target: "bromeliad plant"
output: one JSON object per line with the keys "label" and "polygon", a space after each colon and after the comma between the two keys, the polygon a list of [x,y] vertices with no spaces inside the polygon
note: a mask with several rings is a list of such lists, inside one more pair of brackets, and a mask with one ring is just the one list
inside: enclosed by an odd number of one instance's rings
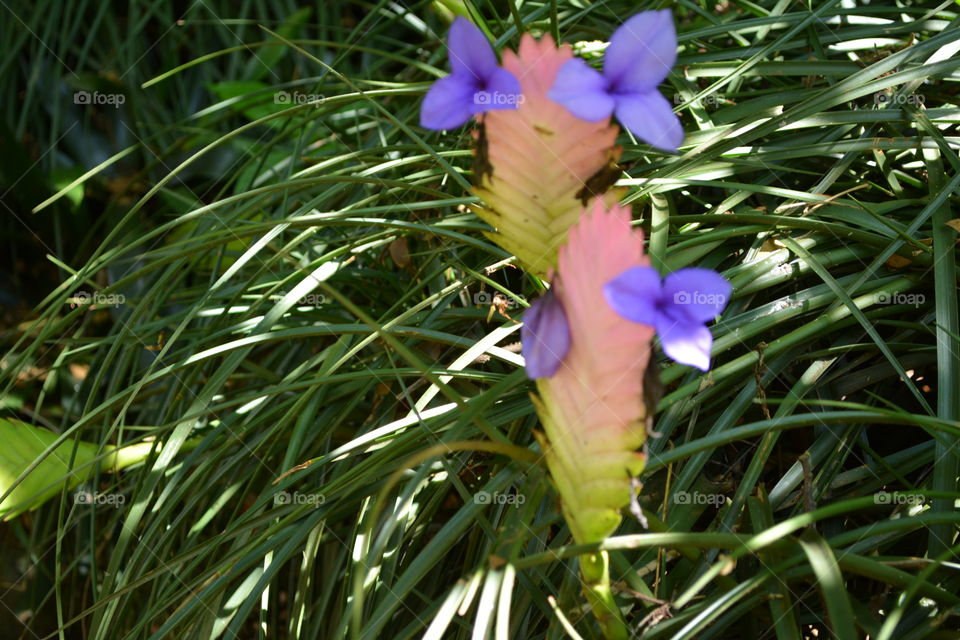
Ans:
{"label": "bromeliad plant", "polygon": [[[561,68],[574,58],[570,45],[557,46],[548,35],[538,41],[528,34],[523,35],[518,52],[505,51],[502,70],[516,78],[520,93],[499,93],[499,87],[510,83],[487,81],[498,74],[495,55],[477,27],[459,17],[450,30],[449,49],[453,74],[435,83],[424,100],[420,123],[435,129],[448,128],[451,121],[461,124],[466,120],[448,118],[434,106],[444,104],[449,114],[479,113],[474,193],[484,201],[473,210],[496,230],[487,236],[514,255],[527,270],[543,278],[556,267],[558,250],[587,202],[598,194],[609,204],[620,200],[618,191],[603,192],[619,174],[616,163],[621,151],[615,144],[618,131],[609,121],[587,122],[547,96]],[[460,75],[464,80],[450,81]]]}
{"label": "bromeliad plant", "polygon": [[[684,138],[680,122],[657,88],[676,61],[676,37],[669,10],[634,15],[612,35],[601,74],[573,55],[570,45],[557,46],[548,35],[539,41],[525,33],[517,53],[504,51],[502,67],[481,31],[461,17],[450,28],[449,47],[452,74],[436,82],[423,101],[421,125],[446,130],[478,117],[474,193],[484,202],[474,210],[496,230],[488,234],[533,274],[551,279],[551,289],[528,309],[522,331],[522,348],[528,375],[536,381],[538,395],[532,397],[544,431],[537,435],[574,540],[582,544],[602,541],[620,526],[622,509],[632,502],[646,459],[643,449],[654,408],[644,384],[656,332],[665,353],[677,362],[708,370],[712,338],[705,324],[724,309],[731,289],[724,277],[707,269],[682,269],[661,279],[644,254],[642,232],[632,229],[630,209],[617,204],[623,190],[609,189],[619,176],[618,128],[609,121],[613,114],[637,137],[663,150],[676,150]],[[608,556],[602,551],[579,558],[586,597],[607,638],[627,638],[627,628],[611,592]]]}
{"label": "bromeliad plant", "polygon": [[[653,409],[644,402],[643,378],[651,356],[652,327],[628,321],[604,303],[603,285],[626,269],[646,267],[642,234],[631,230],[629,209],[615,205],[608,210],[599,200],[570,231],[568,243],[560,250],[558,271],[553,281],[552,296],[538,301],[524,324],[522,342],[530,376],[536,377],[539,396],[533,399],[544,430],[539,437],[553,481],[560,494],[563,513],[576,543],[600,542],[615,531],[621,521],[620,510],[631,501],[631,478],[639,476],[645,466],[645,456],[637,451],[646,442],[646,419]],[[601,552],[580,557],[584,588],[594,614],[608,637],[624,637],[623,625],[611,592],[607,553]],[[565,342],[557,338],[568,334]]]}

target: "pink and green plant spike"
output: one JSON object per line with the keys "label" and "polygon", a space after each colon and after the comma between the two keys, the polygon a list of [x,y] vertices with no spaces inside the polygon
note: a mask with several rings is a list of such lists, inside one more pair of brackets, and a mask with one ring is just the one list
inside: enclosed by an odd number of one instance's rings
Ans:
{"label": "pink and green plant spike", "polygon": [[[656,334],[667,357],[707,371],[713,338],[705,324],[724,310],[731,285],[713,270],[685,268],[663,277],[648,264],[642,231],[632,228],[630,207],[618,205],[623,189],[608,189],[621,173],[616,164],[622,150],[614,144],[620,129],[609,121],[614,114],[635,136],[661,149],[675,151],[684,137],[679,121],[657,88],[676,61],[676,38],[670,11],[652,11],[633,16],[612,35],[602,73],[574,56],[570,47],[524,34],[518,52],[505,51],[501,67],[484,35],[466,19],[458,18],[450,29],[449,47],[452,73],[435,84],[424,99],[420,124],[433,129],[457,128],[476,115],[478,121],[474,192],[482,201],[473,210],[495,229],[487,235],[515,257],[532,275],[549,279],[552,287],[525,312],[521,344],[528,376],[536,382],[537,394],[531,396],[543,430],[536,434],[572,536],[577,544],[600,542],[615,532],[623,520],[622,510],[632,503],[647,459],[643,452],[653,411],[644,383]],[[585,596],[606,638],[620,640],[630,633],[610,587],[609,556],[602,551],[579,558]]]}
{"label": "pink and green plant spike", "polygon": [[[504,51],[503,66],[519,78],[522,94],[517,109],[492,111],[483,115],[484,141],[480,165],[491,168],[477,176],[473,192],[484,201],[473,210],[497,231],[486,235],[506,250],[514,254],[525,268],[541,277],[556,267],[558,249],[566,239],[568,231],[580,216],[586,201],[596,195],[590,185],[593,176],[620,175],[615,166],[622,150],[614,145],[619,129],[607,120],[587,123],[547,96],[559,69],[574,56],[569,45],[556,46],[549,35],[538,41],[529,34],[523,34],[518,53]],[[619,201],[621,189],[604,193],[599,189],[602,198],[609,204]]]}
{"label": "pink and green plant spike", "polygon": [[[554,482],[560,494],[563,513],[577,544],[600,542],[615,531],[622,520],[621,511],[633,499],[631,479],[641,474],[647,458],[637,451],[646,441],[646,421],[649,409],[645,404],[642,383],[650,356],[653,328],[625,320],[604,303],[603,284],[630,267],[645,265],[642,233],[631,230],[629,208],[613,205],[608,211],[599,199],[570,231],[567,244],[559,250],[559,268],[553,283],[554,305],[561,305],[569,327],[570,347],[554,375],[537,379],[538,397],[533,398],[544,432],[538,435]],[[623,626],[610,590],[607,552],[582,556],[579,564],[592,610],[609,638],[626,637],[616,630]],[[537,344],[537,334],[529,330],[524,344]]]}

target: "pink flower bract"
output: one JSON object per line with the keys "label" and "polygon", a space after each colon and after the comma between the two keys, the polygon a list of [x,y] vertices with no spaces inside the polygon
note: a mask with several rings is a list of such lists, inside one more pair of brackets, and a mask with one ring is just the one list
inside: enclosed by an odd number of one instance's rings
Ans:
{"label": "pink flower bract", "polygon": [[604,297],[603,286],[616,276],[633,267],[649,265],[643,251],[643,233],[632,228],[629,208],[614,205],[608,209],[598,200],[569,232],[568,243],[560,249],[558,273],[554,280],[555,294],[565,310],[570,332],[570,348],[553,377],[538,379],[539,399],[535,402],[544,427],[547,461],[562,498],[564,512],[576,540],[581,543],[600,540],[612,533],[621,520],[620,511],[630,501],[630,477],[640,474],[646,459],[638,450],[646,439],[646,417],[654,408],[644,404],[643,379],[650,357],[654,328],[627,320],[610,308]]}

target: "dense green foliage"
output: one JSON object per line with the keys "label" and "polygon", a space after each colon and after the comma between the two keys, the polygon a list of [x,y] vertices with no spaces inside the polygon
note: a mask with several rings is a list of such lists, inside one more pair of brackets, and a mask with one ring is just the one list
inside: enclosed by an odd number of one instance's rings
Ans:
{"label": "dense green foliage", "polygon": [[[416,126],[420,97],[446,70],[447,2],[169,2],[138,0],[121,3],[41,0],[2,4],[0,200],[7,253],[0,267],[3,310],[0,403],[6,416],[51,429],[62,443],[164,443],[164,450],[119,473],[91,472],[86,490],[113,499],[87,504],[65,486],[41,508],[4,523],[3,629],[18,638],[420,638],[597,638],[599,629],[583,609],[576,556],[532,435],[537,423],[516,349],[518,317],[544,284],[503,262],[508,256],[481,235],[486,226],[470,210],[471,128],[440,134]],[[957,512],[960,367],[956,266],[960,23],[954,3],[771,0],[667,3],[479,0],[466,4],[499,46],[517,46],[520,32],[553,33],[568,42],[602,40],[638,9],[672,7],[682,50],[664,92],[674,96],[688,135],[680,155],[666,156],[623,136],[622,185],[660,267],[704,266],[722,271],[734,284],[733,302],[713,328],[716,346],[710,374],[662,361],[664,388],[641,499],[651,531],[630,517],[609,541],[617,595],[637,638],[954,638],[960,635]],[[23,481],[29,468],[2,470]]]}

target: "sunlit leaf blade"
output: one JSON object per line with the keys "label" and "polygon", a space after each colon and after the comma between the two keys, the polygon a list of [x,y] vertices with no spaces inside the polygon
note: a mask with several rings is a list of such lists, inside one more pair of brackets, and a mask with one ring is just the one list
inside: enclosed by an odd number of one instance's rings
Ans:
{"label": "sunlit leaf blade", "polygon": [[[10,519],[24,512],[35,509],[65,488],[69,490],[77,486],[93,473],[95,467],[105,470],[118,470],[141,461],[149,454],[152,445],[144,443],[123,448],[107,447],[102,451],[97,444],[81,441],[61,440],[57,433],[16,420],[0,418],[0,440],[5,444],[0,449],[0,496],[5,496],[0,503],[0,518]],[[50,453],[40,459],[49,448]]]}

